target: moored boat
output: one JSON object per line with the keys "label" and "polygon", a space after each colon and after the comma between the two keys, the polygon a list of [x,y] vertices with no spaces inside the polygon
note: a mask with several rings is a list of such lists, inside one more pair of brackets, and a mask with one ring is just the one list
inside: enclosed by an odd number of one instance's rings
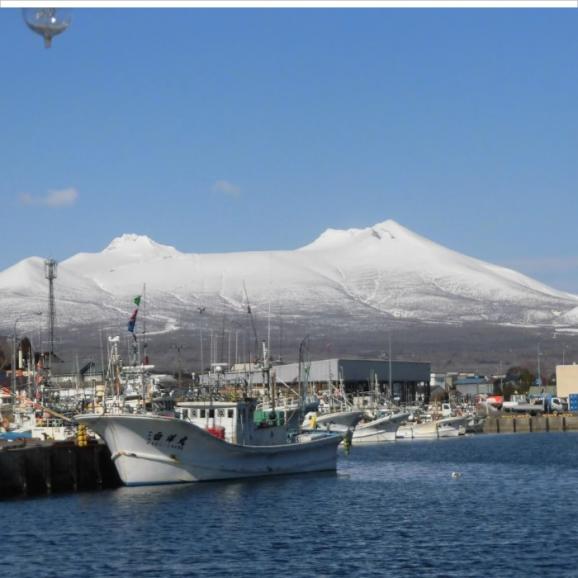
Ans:
{"label": "moored boat", "polygon": [[353,444],[366,443],[372,443],[390,441],[395,441],[396,437],[396,433],[401,423],[408,418],[410,414],[406,412],[399,412],[399,413],[383,416],[373,420],[359,423],[353,431],[352,440]]}
{"label": "moored boat", "polygon": [[397,431],[396,437],[402,439],[438,438],[455,437],[465,434],[465,430],[467,418],[466,416],[456,416],[454,417],[447,417],[442,419],[420,422],[409,422],[399,427]]}
{"label": "moored boat", "polygon": [[222,402],[206,401],[186,402],[178,406],[175,417],[142,414],[104,415],[79,415],[75,418],[101,436],[108,446],[121,479],[127,485],[141,485],[204,481],[336,470],[337,448],[343,437],[339,434],[319,431],[312,435],[305,435],[290,431],[285,423],[278,423],[276,419],[254,422],[256,400],[245,399],[240,401]]}
{"label": "moored boat", "polygon": [[13,422],[6,421],[0,432],[0,440],[32,439],[64,441],[73,437],[75,433],[75,429],[70,419],[36,403],[29,401],[30,402],[14,406],[13,411]]}
{"label": "moored boat", "polygon": [[348,430],[353,430],[364,417],[364,411],[360,410],[348,410],[342,411],[324,413],[312,412],[308,412],[303,420],[302,427],[308,429],[324,429],[327,431],[341,432],[342,433]]}

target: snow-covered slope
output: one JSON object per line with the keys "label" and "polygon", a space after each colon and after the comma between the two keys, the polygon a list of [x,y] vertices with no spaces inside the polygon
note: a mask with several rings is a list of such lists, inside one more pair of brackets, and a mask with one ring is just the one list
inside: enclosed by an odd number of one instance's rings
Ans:
{"label": "snow-covered slope", "polygon": [[[516,272],[468,257],[432,242],[389,220],[366,229],[328,230],[310,244],[294,251],[254,252],[219,254],[187,254],[157,243],[145,236],[125,235],[114,240],[100,253],[80,253],[60,263],[55,287],[59,323],[64,325],[87,324],[122,326],[131,307],[132,298],[146,287],[147,317],[156,331],[166,331],[183,325],[200,306],[206,307],[209,314],[233,314],[246,312],[248,298],[254,311],[264,315],[271,308],[275,314],[282,312],[285,317],[321,323],[327,318],[344,325],[379,323],[391,318],[450,324],[473,322],[515,325],[564,325],[575,321],[578,304],[578,296],[558,291]],[[29,258],[0,273],[0,294],[7,313],[5,324],[24,310],[45,309],[47,290],[42,258]]]}

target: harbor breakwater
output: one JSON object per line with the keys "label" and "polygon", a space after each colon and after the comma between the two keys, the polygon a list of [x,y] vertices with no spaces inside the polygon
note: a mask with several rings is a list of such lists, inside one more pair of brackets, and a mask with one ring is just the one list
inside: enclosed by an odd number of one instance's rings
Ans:
{"label": "harbor breakwater", "polygon": [[536,416],[520,415],[514,416],[510,415],[506,416],[487,417],[484,422],[483,433],[495,434],[504,433],[518,433],[578,431],[578,415],[568,414],[570,415],[546,415]]}
{"label": "harbor breakwater", "polygon": [[44,495],[56,492],[66,492],[112,488],[120,486],[121,482],[111,459],[109,449],[103,443],[91,443],[84,447],[77,446],[74,442],[34,441],[25,441],[7,442],[0,444],[0,499],[24,496]]}

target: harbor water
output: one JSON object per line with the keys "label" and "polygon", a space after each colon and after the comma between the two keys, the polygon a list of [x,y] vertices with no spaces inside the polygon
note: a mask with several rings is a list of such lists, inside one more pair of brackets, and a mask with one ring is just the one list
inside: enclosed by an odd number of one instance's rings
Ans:
{"label": "harbor water", "polygon": [[3,575],[13,578],[45,577],[69,578],[217,576],[288,576],[309,578],[326,576],[465,577],[578,577],[576,522],[578,518],[578,432],[510,435],[483,435],[442,440],[410,441],[354,447],[348,457],[340,451],[337,473],[172,486],[128,488],[0,501]]}

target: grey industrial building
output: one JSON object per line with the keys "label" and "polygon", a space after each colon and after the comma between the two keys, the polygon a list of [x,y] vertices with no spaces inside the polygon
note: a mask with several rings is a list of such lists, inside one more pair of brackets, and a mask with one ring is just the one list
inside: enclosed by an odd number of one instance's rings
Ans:
{"label": "grey industrial building", "polygon": [[[334,385],[342,383],[347,394],[353,394],[366,392],[377,384],[382,392],[393,398],[398,398],[402,403],[415,401],[419,394],[429,399],[429,388],[431,367],[429,363],[417,362],[393,361],[358,359],[348,359],[335,358],[313,361],[307,364],[307,382],[324,388],[330,383]],[[274,367],[277,383],[296,384],[299,380],[299,363],[285,365]]]}
{"label": "grey industrial building", "polygon": [[[333,358],[313,361],[301,364],[301,382],[307,382],[310,388],[319,390],[337,386],[342,384],[346,393],[353,395],[371,390],[375,391],[376,384],[387,397],[406,403],[415,401],[419,398],[429,402],[431,363],[417,362],[391,361],[364,359],[349,359]],[[264,374],[262,368],[237,366],[230,371],[224,370],[220,377],[220,384],[238,384],[242,380],[254,387],[259,388],[263,386]],[[278,386],[287,386],[296,391],[300,380],[299,372],[300,368],[299,362],[290,364],[273,366],[270,371]],[[208,383],[208,376],[201,376],[200,384]]]}

